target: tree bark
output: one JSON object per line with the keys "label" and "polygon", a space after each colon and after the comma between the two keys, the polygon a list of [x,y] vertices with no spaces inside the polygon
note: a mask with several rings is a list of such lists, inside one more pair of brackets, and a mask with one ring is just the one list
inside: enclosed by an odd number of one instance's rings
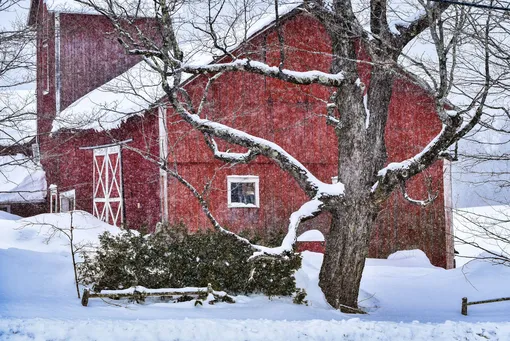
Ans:
{"label": "tree bark", "polygon": [[320,273],[319,284],[329,304],[345,313],[360,313],[358,306],[358,296],[361,278],[368,252],[370,237],[370,231],[377,215],[376,210],[368,200],[360,202],[356,201],[347,203],[332,213],[332,219],[331,228],[327,240],[323,263]]}
{"label": "tree bark", "polygon": [[[351,76],[340,90],[336,105],[339,112],[339,126],[337,130],[338,158],[338,178],[345,186],[345,199],[329,205],[328,209],[332,215],[332,220],[319,280],[319,284],[325,295],[327,301],[334,307],[346,313],[360,313],[358,306],[358,296],[361,279],[369,247],[371,232],[380,208],[374,201],[372,195],[372,186],[377,180],[377,172],[386,165],[387,157],[385,142],[385,131],[394,78],[394,74],[384,67],[385,61],[376,60],[370,71],[370,86],[361,83],[361,77],[358,72],[357,65],[349,64],[349,60],[357,60],[351,56],[337,59],[343,69],[350,68]],[[338,56],[348,51],[342,51],[345,47],[338,44],[340,48],[333,53]],[[333,64],[333,70],[338,67]]]}

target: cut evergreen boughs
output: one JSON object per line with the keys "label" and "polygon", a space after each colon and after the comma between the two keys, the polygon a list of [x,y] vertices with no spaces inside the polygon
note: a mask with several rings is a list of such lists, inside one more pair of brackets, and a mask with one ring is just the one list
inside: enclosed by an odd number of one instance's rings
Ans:
{"label": "cut evergreen boughs", "polygon": [[280,256],[268,257],[261,257],[249,260],[253,252],[248,246],[232,236],[208,230],[191,233],[183,226],[164,227],[156,234],[144,235],[128,231],[116,236],[106,233],[100,236],[100,246],[94,254],[86,255],[79,269],[81,282],[88,286],[93,285],[95,292],[106,289],[119,289],[140,286],[151,288],[173,288],[211,285],[232,294],[262,293],[268,296],[290,296],[296,291],[294,273],[301,265],[301,255],[288,252]]}

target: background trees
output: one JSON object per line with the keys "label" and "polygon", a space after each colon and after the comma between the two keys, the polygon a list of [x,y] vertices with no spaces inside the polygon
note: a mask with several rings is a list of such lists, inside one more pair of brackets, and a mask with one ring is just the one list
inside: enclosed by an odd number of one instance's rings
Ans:
{"label": "background trees", "polygon": [[[33,29],[29,28],[26,23],[26,13],[30,2],[19,0],[0,0],[0,147],[0,154],[11,153],[14,146],[22,146],[35,136],[35,112],[36,108],[34,86],[30,84],[35,81],[35,49]],[[21,151],[23,148],[14,148],[15,151]]]}
{"label": "background trees", "polygon": [[[496,80],[504,80],[505,66],[493,61],[501,57],[496,48],[508,39],[500,32],[506,18],[491,11],[450,6],[444,3],[415,1],[394,3],[383,0],[373,0],[369,2],[333,1],[305,1],[301,4],[282,1],[234,1],[212,0],[205,2],[166,0],[140,1],[78,1],[90,6],[110,19],[120,35],[120,41],[129,53],[142,55],[151,69],[159,74],[168,102],[183,120],[203,135],[215,157],[227,163],[247,163],[260,156],[268,158],[293,178],[309,199],[291,216],[288,234],[280,247],[272,249],[254,246],[259,254],[278,254],[291,248],[300,222],[326,212],[331,213],[332,221],[320,278],[320,285],[330,305],[345,311],[357,311],[357,298],[371,231],[382,204],[394,190],[401,190],[405,199],[424,207],[434,199],[432,192],[427,198],[409,198],[405,183],[440,159],[454,160],[457,156],[450,149],[476,126],[483,116],[487,101],[493,99],[499,90]],[[226,72],[246,72],[284,81],[290,86],[317,84],[330,89],[330,97],[324,99],[325,124],[330,124],[335,131],[338,150],[338,184],[328,184],[321,181],[287,151],[272,142],[209,119],[205,116],[204,105],[208,100],[208,88]],[[329,73],[313,70],[287,70],[286,65],[287,52],[283,35],[279,34],[280,56],[278,65],[268,65],[261,61],[250,60],[249,54],[232,50],[247,38],[254,23],[264,16],[271,15],[279,31],[279,15],[298,5],[300,10],[317,19],[325,28],[331,40],[332,61]],[[405,77],[427,89],[433,98],[437,115],[443,126],[443,130],[425,148],[409,159],[387,164],[385,133],[393,81],[398,77]],[[192,103],[182,83],[190,74],[210,77],[199,104]],[[133,18],[139,16],[156,17],[155,31],[148,35],[136,28]],[[219,150],[218,140],[243,147],[245,151],[236,153]],[[363,83],[359,64],[368,64],[370,85]],[[208,64],[216,55],[229,57],[213,64]],[[172,170],[165,160],[157,160],[163,169]]]}

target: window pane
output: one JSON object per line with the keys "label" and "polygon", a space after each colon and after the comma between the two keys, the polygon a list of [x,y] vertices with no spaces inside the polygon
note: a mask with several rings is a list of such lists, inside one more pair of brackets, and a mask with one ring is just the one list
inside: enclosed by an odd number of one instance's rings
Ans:
{"label": "window pane", "polygon": [[70,203],[68,198],[62,198],[61,203],[61,212],[69,212],[70,210]]}
{"label": "window pane", "polygon": [[255,183],[251,182],[247,183],[245,182],[241,183],[237,182],[233,182],[231,185],[231,202],[234,203],[252,204],[255,205]]}

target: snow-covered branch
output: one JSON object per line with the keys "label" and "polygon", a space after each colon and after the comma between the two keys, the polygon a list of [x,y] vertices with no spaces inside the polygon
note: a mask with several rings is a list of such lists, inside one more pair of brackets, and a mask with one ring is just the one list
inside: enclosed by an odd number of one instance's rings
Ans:
{"label": "snow-covered branch", "polygon": [[430,188],[428,191],[428,198],[425,200],[419,200],[411,198],[408,194],[407,191],[406,187],[405,182],[401,182],[401,189],[404,199],[413,204],[418,206],[425,207],[429,205],[434,202],[438,195],[438,193],[431,193]]}
{"label": "snow-covered branch", "polygon": [[271,248],[255,245],[254,246],[258,251],[251,257],[256,257],[264,254],[271,255],[279,255],[286,251],[292,251],[292,250],[297,238],[297,230],[301,222],[310,219],[319,215],[322,211],[324,204],[320,199],[315,198],[305,203],[296,211],[290,216],[288,231],[282,242],[281,246]]}
{"label": "snow-covered branch", "polygon": [[194,74],[200,74],[222,72],[235,72],[244,71],[282,80],[287,82],[301,85],[318,84],[326,86],[340,87],[344,79],[343,73],[331,74],[320,71],[314,70],[302,72],[285,69],[281,69],[275,66],[270,66],[261,62],[248,59],[238,59],[229,63],[223,63],[203,65],[182,65],[178,71]]}
{"label": "snow-covered branch", "polygon": [[206,134],[205,139],[207,144],[211,149],[213,151],[214,157],[222,161],[230,163],[247,163],[251,161],[256,158],[260,154],[250,149],[244,153],[236,153],[227,151],[225,152],[219,151],[216,141],[212,138]]}
{"label": "snow-covered branch", "polygon": [[[192,125],[196,129],[207,135],[217,137],[227,142],[248,148],[251,152],[250,157],[253,153],[263,155],[272,160],[283,170],[289,173],[297,182],[309,197],[313,198],[319,193],[326,195],[343,195],[344,191],[344,185],[340,183],[334,184],[328,184],[324,183],[318,179],[302,164],[277,144],[262,138],[251,135],[245,132],[220,123],[201,118],[198,115],[192,114],[180,103],[175,92],[170,92],[169,96],[175,109],[185,121]],[[248,154],[238,154],[237,158],[245,158]],[[226,154],[222,155],[226,157],[233,156]]]}
{"label": "snow-covered branch", "polygon": [[431,26],[431,15],[438,16],[450,6],[450,4],[443,2],[428,3],[420,1],[423,7],[423,10],[420,9],[415,15],[413,20],[409,23],[397,22],[390,23],[390,30],[394,33],[400,33],[394,36],[394,38],[397,43],[400,47],[404,47],[406,45],[417,36]]}

